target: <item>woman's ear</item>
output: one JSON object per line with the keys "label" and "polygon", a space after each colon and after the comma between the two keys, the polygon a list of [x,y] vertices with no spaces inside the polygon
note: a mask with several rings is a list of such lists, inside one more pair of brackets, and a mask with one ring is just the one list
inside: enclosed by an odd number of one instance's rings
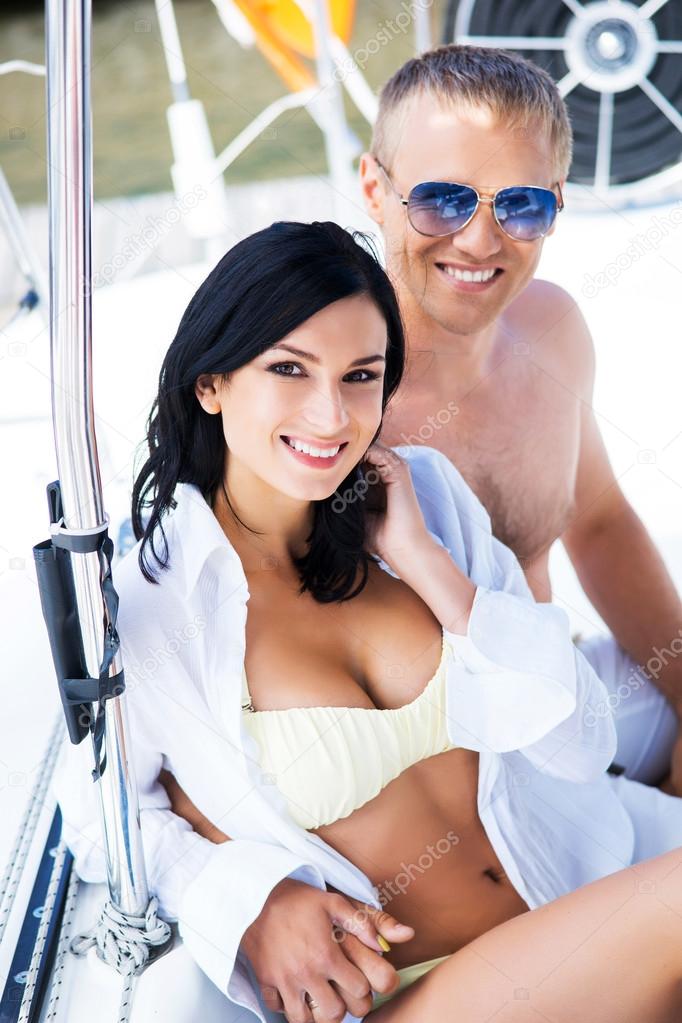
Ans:
{"label": "woman's ear", "polygon": [[197,379],[195,386],[195,394],[205,412],[212,414],[216,414],[221,411],[221,407],[217,391],[215,385],[215,376],[211,374],[202,374]]}

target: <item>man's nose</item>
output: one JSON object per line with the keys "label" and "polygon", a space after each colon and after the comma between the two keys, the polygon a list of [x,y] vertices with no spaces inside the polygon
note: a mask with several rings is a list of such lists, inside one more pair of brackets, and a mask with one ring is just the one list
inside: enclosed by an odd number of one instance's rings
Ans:
{"label": "man's nose", "polygon": [[492,204],[485,201],[480,202],[472,219],[464,228],[452,235],[452,245],[461,252],[466,252],[477,262],[483,262],[498,254],[503,246],[502,231],[495,219]]}

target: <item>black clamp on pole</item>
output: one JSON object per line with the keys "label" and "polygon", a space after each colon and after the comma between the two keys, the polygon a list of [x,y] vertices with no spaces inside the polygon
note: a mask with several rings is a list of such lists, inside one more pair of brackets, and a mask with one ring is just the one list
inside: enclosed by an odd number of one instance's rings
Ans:
{"label": "black clamp on pole", "polygon": [[[105,724],[105,701],[120,695],[125,691],[124,671],[109,675],[110,665],[120,646],[116,625],[118,609],[118,596],[114,588],[111,570],[113,543],[108,534],[108,523],[90,530],[69,530],[63,526],[63,511],[59,480],[47,486],[51,537],[33,547],[42,610],[47,630],[70,740],[78,745],[88,733],[92,732],[95,757],[94,782],[101,777],[106,767],[106,754],[100,763]],[[101,580],[102,594],[107,613],[107,624],[98,678],[88,677],[82,642],[71,559],[72,554],[84,554],[101,552],[104,559]],[[92,710],[97,701],[97,712]]]}

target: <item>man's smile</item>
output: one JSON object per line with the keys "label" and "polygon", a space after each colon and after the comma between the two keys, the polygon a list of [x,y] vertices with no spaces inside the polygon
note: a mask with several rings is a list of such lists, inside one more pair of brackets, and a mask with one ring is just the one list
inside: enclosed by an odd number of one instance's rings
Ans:
{"label": "man's smile", "polygon": [[468,292],[476,292],[488,290],[495,285],[504,272],[502,268],[493,264],[482,265],[476,266],[445,261],[440,261],[435,263],[440,275],[449,287]]}

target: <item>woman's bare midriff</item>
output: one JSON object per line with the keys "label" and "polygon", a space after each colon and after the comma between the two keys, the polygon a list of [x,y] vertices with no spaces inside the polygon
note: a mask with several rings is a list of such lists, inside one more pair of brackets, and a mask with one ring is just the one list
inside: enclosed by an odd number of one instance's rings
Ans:
{"label": "woman's bare midriff", "polygon": [[[395,944],[385,957],[398,968],[454,952],[494,926],[529,909],[507,877],[477,814],[478,753],[459,748],[436,754],[407,768],[372,799],[344,818],[311,830],[361,869],[377,887],[384,908],[400,922],[413,926],[416,934],[410,942]],[[320,605],[307,595],[296,594],[296,579],[285,580],[273,572],[247,572],[250,594],[247,617],[245,669],[255,710],[325,705],[386,708],[401,706],[415,699],[434,675],[442,652],[442,628],[430,610],[411,588],[372,564],[368,584],[358,597],[342,603]],[[196,829],[216,842],[222,835],[190,802],[191,814],[184,813]],[[189,802],[180,789],[169,789],[173,806],[182,795],[186,809]]]}
{"label": "woman's bare midriff", "polygon": [[431,757],[406,769],[374,798],[347,817],[313,831],[363,870],[378,889],[380,899],[385,909],[400,922],[412,926],[416,932],[411,941],[394,945],[385,956],[397,969],[453,952],[498,924],[529,909],[506,876],[477,814],[478,753],[456,748]]}

